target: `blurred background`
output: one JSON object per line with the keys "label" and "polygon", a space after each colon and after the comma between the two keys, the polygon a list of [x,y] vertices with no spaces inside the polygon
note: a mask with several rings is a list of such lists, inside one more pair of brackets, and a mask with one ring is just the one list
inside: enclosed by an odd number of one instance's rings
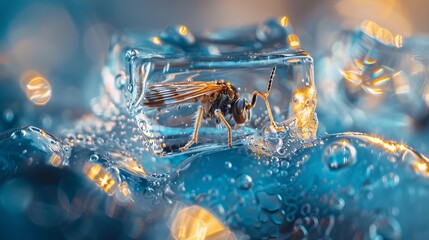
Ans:
{"label": "blurred background", "polygon": [[[123,29],[135,28],[144,29],[160,29],[173,24],[185,24],[192,30],[202,30],[208,28],[238,27],[257,23],[271,17],[286,15],[292,23],[297,34],[301,39],[301,46],[313,54],[330,44],[334,39],[330,39],[329,30],[356,27],[365,19],[370,19],[397,33],[407,36],[411,34],[428,33],[429,27],[426,23],[426,2],[414,0],[401,1],[395,0],[381,0],[377,1],[365,0],[282,1],[278,0],[267,3],[255,0],[243,2],[224,0],[213,2],[203,2],[195,0],[185,2],[128,0],[120,1],[75,1],[25,1],[1,1],[0,6],[0,62],[1,106],[0,110],[21,111],[23,107],[19,102],[13,103],[15,99],[25,99],[25,92],[19,89],[21,84],[28,76],[41,75],[49,82],[52,88],[52,99],[41,107],[47,110],[58,106],[65,107],[71,111],[65,118],[73,117],[73,109],[77,106],[88,106],[99,78],[101,66],[104,64],[111,33]],[[16,122],[11,125],[5,125],[1,131],[17,125],[36,123],[26,122]],[[2,114],[10,118],[10,111]],[[42,126],[49,130],[49,126]]]}

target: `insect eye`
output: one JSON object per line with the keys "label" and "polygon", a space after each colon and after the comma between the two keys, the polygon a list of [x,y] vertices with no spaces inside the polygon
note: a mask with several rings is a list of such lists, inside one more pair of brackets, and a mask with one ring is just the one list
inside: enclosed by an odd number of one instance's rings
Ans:
{"label": "insect eye", "polygon": [[235,122],[239,124],[244,123],[247,121],[247,117],[248,113],[245,108],[246,108],[246,101],[243,99],[239,99],[234,103],[233,110],[233,115]]}

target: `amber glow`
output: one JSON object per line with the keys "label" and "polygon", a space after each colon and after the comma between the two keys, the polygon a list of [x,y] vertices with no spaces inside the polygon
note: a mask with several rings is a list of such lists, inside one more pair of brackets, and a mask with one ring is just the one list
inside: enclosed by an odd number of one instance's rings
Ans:
{"label": "amber glow", "polygon": [[279,22],[281,26],[286,27],[288,26],[288,18],[285,16],[284,16],[280,18]]}
{"label": "amber glow", "polygon": [[346,80],[352,84],[354,85],[358,85],[362,83],[362,81],[360,77],[360,73],[352,70],[350,71],[340,71],[340,72],[343,76],[345,80]]}
{"label": "amber glow", "polygon": [[393,35],[388,29],[384,28],[379,28],[375,36],[377,40],[378,40],[383,43],[387,45],[389,45],[393,44]]}
{"label": "amber glow", "polygon": [[59,167],[61,165],[62,161],[62,159],[56,154],[54,154],[50,159],[49,161],[51,165],[56,166],[54,167]]}
{"label": "amber glow", "polygon": [[301,132],[301,138],[308,139],[315,136],[317,129],[317,125],[318,127],[317,121],[314,121],[314,115],[316,107],[317,102],[316,93],[314,86],[310,86],[310,87],[302,89],[298,89],[293,93],[292,106],[293,111],[296,118],[296,124],[298,128]]}
{"label": "amber glow", "polygon": [[128,171],[141,175],[147,174],[146,173],[143,166],[139,164],[133,159],[131,157],[125,156],[119,153],[111,153],[111,156],[116,158],[118,159],[118,163],[120,166]]}
{"label": "amber glow", "polygon": [[289,46],[294,49],[300,48],[300,44],[299,39],[295,34],[290,34],[287,39],[288,41]]}
{"label": "amber glow", "polygon": [[397,48],[401,48],[403,45],[403,36],[401,35],[396,35],[394,39],[394,44]]}
{"label": "amber glow", "polygon": [[85,163],[84,171],[90,180],[94,181],[97,185],[100,188],[105,192],[110,195],[113,195],[116,190],[116,182],[111,175],[104,170],[100,165],[87,163],[86,165]]}
{"label": "amber glow", "polygon": [[158,37],[152,37],[151,40],[154,44],[159,45],[161,45],[161,39]]}
{"label": "amber glow", "polygon": [[407,147],[403,144],[390,141],[387,141],[379,137],[373,136],[367,136],[366,140],[367,139],[370,142],[383,148],[387,151],[391,152],[395,152],[402,151],[400,152],[407,150]]}
{"label": "amber glow", "polygon": [[173,221],[171,229],[171,233],[174,239],[181,240],[193,240],[216,239],[235,239],[234,234],[227,229],[218,219],[206,210],[198,206],[192,206],[183,209],[179,211]]}
{"label": "amber glow", "polygon": [[420,172],[427,172],[428,170],[428,164],[425,162],[416,162],[414,166],[415,166],[415,170],[419,171]]}
{"label": "amber glow", "polygon": [[366,20],[362,22],[361,26],[361,30],[369,36],[373,38],[386,45],[395,47],[400,48],[403,46],[403,36],[398,34],[399,35],[394,35],[389,29],[381,27],[381,26],[372,21]]}
{"label": "amber glow", "polygon": [[377,33],[381,28],[379,25],[372,21],[366,20],[362,22],[361,26],[361,30],[366,33],[366,34],[370,36],[375,37]]}
{"label": "amber glow", "polygon": [[180,25],[179,28],[179,33],[182,35],[184,35],[188,34],[188,28],[184,25]]}
{"label": "amber glow", "polygon": [[340,0],[335,4],[335,8],[340,15],[343,16],[345,27],[351,27],[363,19],[367,18],[385,25],[390,29],[396,31],[409,35],[412,31],[412,25],[408,17],[404,15],[404,9],[408,7],[404,5],[409,4],[407,1],[389,0],[382,0],[378,1],[368,0]]}

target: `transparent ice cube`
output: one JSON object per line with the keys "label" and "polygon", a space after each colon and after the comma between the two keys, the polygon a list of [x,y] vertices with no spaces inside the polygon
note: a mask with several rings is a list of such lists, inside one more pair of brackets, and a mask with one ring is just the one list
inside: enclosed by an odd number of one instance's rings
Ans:
{"label": "transparent ice cube", "polygon": [[[277,67],[268,99],[276,123],[280,125],[292,122],[297,129],[302,139],[308,139],[315,136],[317,124],[314,120],[314,112],[316,104],[316,92],[313,80],[313,60],[308,53],[298,48],[299,42],[295,35],[289,34],[290,29],[285,27],[284,32],[269,32],[267,28],[283,29],[268,20],[260,26],[256,26],[247,30],[246,34],[255,33],[255,39],[248,39],[254,45],[247,45],[230,32],[215,32],[194,35],[184,26],[171,27],[158,34],[149,33],[137,34],[131,33],[114,37],[110,54],[110,61],[103,71],[105,87],[112,100],[123,110],[131,114],[153,153],[159,156],[179,154],[179,149],[192,139],[198,109],[202,105],[200,99],[178,103],[172,98],[157,107],[148,106],[147,94],[150,84],[168,84],[180,82],[193,86],[192,82],[210,82],[221,80],[231,83],[240,95],[250,103],[254,91],[266,92],[272,68]],[[247,136],[272,130],[265,103],[259,96],[255,106],[251,111],[246,122],[239,126],[228,110],[223,113],[232,130],[233,145],[238,144]],[[203,151],[205,149],[228,146],[227,129],[218,118],[208,117],[201,122],[197,143],[190,146],[185,152]],[[159,95],[163,100],[167,95]]]}

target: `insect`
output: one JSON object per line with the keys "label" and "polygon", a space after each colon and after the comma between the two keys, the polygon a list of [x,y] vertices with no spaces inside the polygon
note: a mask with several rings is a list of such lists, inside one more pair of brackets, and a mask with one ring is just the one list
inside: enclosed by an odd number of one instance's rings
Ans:
{"label": "insect", "polygon": [[202,120],[209,119],[215,120],[218,125],[221,121],[227,129],[228,133],[228,146],[232,148],[232,129],[226,118],[232,115],[234,122],[239,126],[247,122],[249,119],[250,110],[254,107],[258,96],[265,101],[269,118],[273,127],[278,131],[284,130],[284,126],[277,126],[273,117],[268,99],[273,79],[275,75],[276,67],[274,67],[269,78],[267,90],[265,93],[258,91],[254,92],[250,103],[244,98],[240,98],[240,95],[236,88],[229,82],[222,80],[217,80],[208,82],[200,81],[164,83],[159,83],[149,84],[145,95],[144,106],[156,108],[177,105],[192,102],[199,102],[200,104],[195,122],[192,138],[187,144],[180,148],[179,151],[184,151],[197,142],[200,125]]}

